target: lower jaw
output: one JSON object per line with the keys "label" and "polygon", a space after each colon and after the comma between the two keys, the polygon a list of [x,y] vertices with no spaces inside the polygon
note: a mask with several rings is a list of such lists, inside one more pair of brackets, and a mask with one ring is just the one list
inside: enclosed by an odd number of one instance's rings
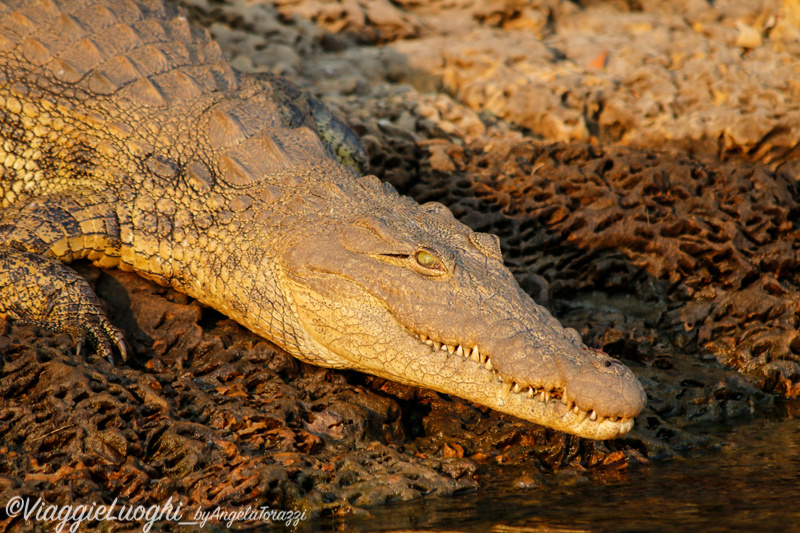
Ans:
{"label": "lower jaw", "polygon": [[405,374],[401,375],[391,372],[372,372],[386,378],[456,396],[543,426],[588,439],[603,440],[616,438],[630,431],[634,423],[632,418],[591,420],[586,412],[576,412],[555,396],[543,401],[537,394],[530,398],[526,392],[511,392],[496,373],[463,357],[440,350],[436,350],[414,360],[404,368]]}
{"label": "lower jaw", "polygon": [[601,421],[595,421],[591,420],[583,414],[577,414],[557,399],[552,399],[546,402],[538,400],[532,400],[519,394],[510,394],[506,399],[497,398],[496,405],[489,405],[495,409],[529,421],[584,438],[596,440],[604,440],[616,438],[630,431],[635,421],[631,418],[626,418],[615,420],[605,419]]}

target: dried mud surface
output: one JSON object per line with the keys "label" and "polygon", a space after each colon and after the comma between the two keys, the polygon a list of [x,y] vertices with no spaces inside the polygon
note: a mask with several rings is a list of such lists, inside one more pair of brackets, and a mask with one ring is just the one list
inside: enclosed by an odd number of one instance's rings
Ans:
{"label": "dried mud surface", "polygon": [[53,503],[101,502],[115,498],[147,505],[175,497],[187,507],[267,505],[344,517],[377,503],[476,490],[496,466],[518,469],[520,491],[583,478],[611,479],[684,450],[717,445],[691,425],[699,422],[744,421],[755,416],[797,413],[791,399],[800,395],[797,171],[800,95],[798,3],[791,1],[572,2],[556,1],[280,0],[276,2],[187,0],[190,17],[210,30],[237,69],[280,73],[321,97],[360,134],[371,156],[371,172],[420,201],[440,200],[473,229],[499,234],[506,261],[526,291],[594,345],[625,361],[643,381],[650,402],[628,437],[602,443],[579,440],[452,398],[352,372],[336,372],[306,365],[190,298],[128,274],[81,267],[108,307],[109,317],[123,328],[136,356],[129,364],[113,366],[96,356],[75,355],[67,336],[0,322],[0,505],[15,495],[44,496]]}

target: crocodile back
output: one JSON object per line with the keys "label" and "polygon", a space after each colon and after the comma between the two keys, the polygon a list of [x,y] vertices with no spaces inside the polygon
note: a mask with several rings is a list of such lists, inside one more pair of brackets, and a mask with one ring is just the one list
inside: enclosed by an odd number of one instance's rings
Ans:
{"label": "crocodile back", "polygon": [[7,73],[18,79],[45,79],[44,90],[52,94],[87,98],[118,93],[147,106],[167,106],[178,100],[193,99],[206,92],[238,88],[239,80],[225,60],[218,45],[210,39],[205,31],[192,28],[178,9],[159,0],[143,1],[91,1],[17,0],[0,6],[0,54]]}
{"label": "crocodile back", "polygon": [[195,125],[204,108],[239,90],[242,81],[226,62],[217,44],[203,30],[193,29],[178,8],[160,1],[46,0],[21,0],[0,4],[0,164],[0,197],[3,207],[37,196],[81,187],[99,190],[140,183],[149,175],[175,180],[183,159],[193,146],[206,154],[206,174],[213,173],[214,155],[204,148]]}
{"label": "crocodile back", "polygon": [[324,174],[350,180],[351,172],[336,168],[337,161],[361,170],[367,157],[356,135],[318,102],[283,79],[271,75],[243,76],[233,71],[205,30],[193,28],[179,8],[158,0],[24,0],[0,4],[0,196],[3,207],[35,196],[79,188],[114,192],[114,198],[130,198],[119,189],[139,189],[156,179],[164,189],[174,189],[180,182],[204,195],[212,189],[241,189],[261,186],[283,188],[283,197],[305,179]]}

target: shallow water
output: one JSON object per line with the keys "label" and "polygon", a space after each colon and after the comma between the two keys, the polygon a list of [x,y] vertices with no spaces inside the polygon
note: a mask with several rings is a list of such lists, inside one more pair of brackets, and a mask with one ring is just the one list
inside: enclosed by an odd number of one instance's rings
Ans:
{"label": "shallow water", "polygon": [[[308,525],[317,531],[394,531],[413,530],[473,532],[588,531],[726,531],[759,529],[763,531],[800,531],[800,419],[777,421],[760,421],[729,428],[715,428],[710,432],[730,443],[717,450],[635,467],[611,481],[606,477],[569,486],[556,486],[522,491],[510,489],[512,478],[483,481],[481,491],[449,498],[434,498],[419,502],[392,504],[370,509],[371,517],[352,520],[345,524],[321,521]],[[520,472],[507,472],[503,475],[514,475]]]}

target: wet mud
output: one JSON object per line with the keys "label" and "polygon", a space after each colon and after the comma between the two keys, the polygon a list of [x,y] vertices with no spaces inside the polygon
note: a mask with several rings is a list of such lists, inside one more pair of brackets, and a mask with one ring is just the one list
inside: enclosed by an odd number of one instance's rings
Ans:
{"label": "wet mud", "polygon": [[794,2],[564,2],[364,0],[254,2],[186,1],[189,17],[210,30],[237,69],[281,73],[320,97],[362,137],[371,157],[371,172],[419,201],[440,201],[472,229],[499,234],[506,262],[527,292],[582,335],[585,342],[625,361],[644,383],[650,401],[629,436],[603,443],[580,440],[454,398],[353,372],[332,371],[307,365],[190,298],[126,273],[79,267],[106,304],[110,318],[123,329],[135,355],[127,364],[114,365],[94,355],[76,354],[68,336],[0,321],[0,504],[15,496],[44,496],[53,503],[101,502],[116,498],[149,506],[176,497],[187,509],[260,505],[345,517],[380,503],[477,490],[505,464],[523,473],[512,483],[519,491],[595,477],[613,479],[692,448],[716,448],[722,442],[697,430],[695,424],[794,415],[791,399],[800,396],[800,369],[797,170],[800,74],[786,65],[797,59],[800,12]]}

